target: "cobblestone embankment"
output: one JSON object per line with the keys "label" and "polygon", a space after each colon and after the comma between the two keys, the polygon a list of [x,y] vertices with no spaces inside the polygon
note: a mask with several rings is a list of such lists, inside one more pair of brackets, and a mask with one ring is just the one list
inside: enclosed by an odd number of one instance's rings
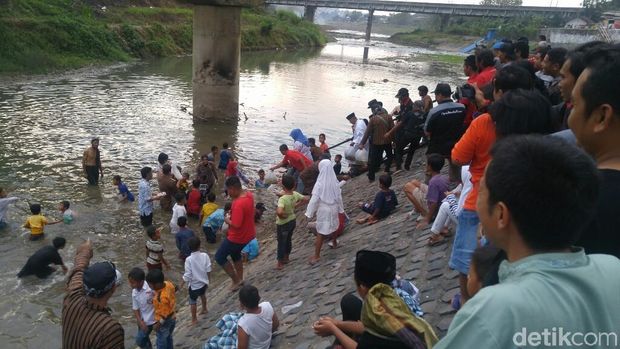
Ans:
{"label": "cobblestone embankment", "polygon": [[[273,209],[264,215],[265,222],[259,237],[261,244],[261,255],[246,267],[245,280],[259,289],[262,300],[270,301],[276,310],[281,324],[272,341],[272,348],[310,348],[323,349],[331,345],[333,338],[322,338],[315,335],[310,325],[320,317],[328,315],[338,318],[341,314],[339,302],[342,296],[355,290],[353,271],[356,251],[363,249],[383,250],[392,254],[397,258],[397,271],[403,277],[413,282],[420,290],[422,307],[425,313],[424,318],[433,325],[439,337],[443,337],[454,315],[449,302],[454,294],[458,292],[458,273],[449,269],[448,262],[452,241],[430,248],[426,242],[430,234],[429,229],[415,231],[415,216],[407,217],[412,207],[402,191],[403,184],[412,179],[424,179],[423,151],[419,150],[413,165],[416,170],[401,172],[393,177],[393,188],[397,194],[400,205],[390,217],[371,226],[354,224],[355,219],[361,212],[356,205],[361,201],[371,201],[378,189],[376,182],[369,185],[366,176],[353,179],[343,186],[343,201],[351,221],[340,238],[340,247],[334,250],[324,245],[320,262],[313,266],[307,263],[313,252],[314,237],[306,228],[306,219],[301,208],[298,213],[298,227],[293,236],[293,250],[290,264],[281,271],[274,270],[276,249]],[[185,302],[179,305],[179,322],[175,335],[175,348],[200,348],[207,339],[218,332],[215,324],[227,312],[240,310],[237,295],[228,291],[231,282],[227,281],[223,284],[212,286],[208,293],[209,313],[200,318],[197,327],[189,326],[190,321],[189,308]],[[284,315],[281,311],[282,306],[294,304],[300,301],[304,302],[301,306]]]}

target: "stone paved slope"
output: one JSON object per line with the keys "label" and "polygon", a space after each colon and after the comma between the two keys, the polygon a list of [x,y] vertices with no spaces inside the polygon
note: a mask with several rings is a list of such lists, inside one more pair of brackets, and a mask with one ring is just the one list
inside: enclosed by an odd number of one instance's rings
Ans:
{"label": "stone paved slope", "polygon": [[[449,302],[453,295],[458,292],[457,272],[449,270],[448,263],[452,242],[432,247],[427,246],[426,241],[431,233],[428,229],[421,231],[415,231],[415,217],[407,218],[412,206],[402,192],[403,185],[413,178],[424,179],[422,155],[416,154],[413,167],[418,171],[402,172],[394,176],[393,187],[397,194],[400,205],[390,217],[371,226],[354,224],[354,220],[361,212],[357,207],[358,202],[371,200],[378,189],[378,183],[369,184],[366,177],[355,178],[343,187],[343,200],[351,221],[340,238],[341,248],[334,249],[324,246],[320,263],[311,267],[307,262],[313,252],[314,236],[307,231],[302,209],[298,213],[298,227],[293,236],[293,250],[290,264],[281,271],[274,270],[276,249],[275,230],[272,224],[267,224],[261,240],[261,255],[246,268],[246,282],[253,284],[259,289],[262,299],[272,303],[280,319],[281,325],[272,343],[272,348],[312,348],[323,349],[329,346],[334,338],[323,338],[315,336],[311,327],[312,323],[321,316],[328,315],[336,317],[341,315],[339,303],[342,296],[355,290],[353,271],[356,251],[363,249],[374,249],[392,253],[397,259],[397,271],[403,277],[414,282],[421,292],[421,300],[426,320],[432,324],[440,337],[444,336],[454,314]],[[206,339],[218,332],[214,325],[226,312],[239,310],[237,295],[227,291],[230,285],[228,281],[209,290],[209,313],[200,319],[196,327],[189,327],[189,313],[187,304],[180,304],[179,323],[175,335],[176,348],[200,348]],[[299,302],[303,302],[302,306],[282,315],[281,307]],[[273,211],[264,218],[268,221],[273,221]]]}

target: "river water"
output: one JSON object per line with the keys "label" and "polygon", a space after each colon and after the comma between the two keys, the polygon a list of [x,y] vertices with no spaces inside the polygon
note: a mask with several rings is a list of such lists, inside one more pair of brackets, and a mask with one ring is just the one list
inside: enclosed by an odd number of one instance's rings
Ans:
{"label": "river water", "polygon": [[[64,277],[60,272],[45,281],[30,277],[19,281],[15,276],[30,255],[60,234],[69,241],[61,254],[69,267],[77,244],[88,238],[93,241],[95,249],[94,261],[113,260],[124,275],[134,266],[144,266],[144,234],[139,224],[136,204],[119,204],[111,181],[114,174],[121,175],[135,195],[141,166],[155,166],[158,152],[167,152],[171,159],[192,172],[200,154],[208,152],[211,146],[227,141],[234,147],[243,169],[252,178],[257,170],[278,162],[281,157],[277,148],[282,143],[290,143],[289,129],[300,127],[309,138],[325,132],[330,145],[350,137],[351,128],[344,117],[351,112],[367,116],[367,101],[377,97],[389,110],[397,103],[393,96],[400,87],[409,87],[413,94],[420,83],[433,88],[438,81],[454,83],[462,81],[460,67],[432,62],[406,62],[401,58],[423,51],[379,41],[371,41],[367,62],[363,58],[365,42],[348,36],[317,50],[243,53],[240,98],[241,119],[237,122],[210,125],[194,124],[190,114],[181,110],[183,105],[191,106],[191,57],[179,57],[51,75],[17,78],[0,78],[0,185],[21,200],[9,210],[9,228],[0,232],[0,280],[1,348],[59,348],[61,340],[61,306],[63,295]],[[22,225],[29,213],[28,203],[41,202],[44,215],[53,218],[60,217],[56,207],[60,200],[69,200],[77,216],[73,224],[47,226],[45,241],[30,242]],[[81,175],[81,154],[93,136],[99,136],[105,176],[99,187],[88,187]],[[126,345],[131,348],[135,327],[131,311],[131,290],[125,281],[111,300],[113,315],[126,327]],[[174,238],[164,228],[163,239],[173,269],[165,275],[176,281],[180,280],[182,265],[175,257]],[[167,226],[170,216],[156,208],[155,223]],[[215,266],[215,283],[224,279],[221,270]]]}

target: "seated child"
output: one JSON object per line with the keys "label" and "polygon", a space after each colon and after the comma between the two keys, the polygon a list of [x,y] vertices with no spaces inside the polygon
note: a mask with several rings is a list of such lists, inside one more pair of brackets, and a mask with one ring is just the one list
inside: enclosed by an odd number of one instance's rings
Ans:
{"label": "seated child", "polygon": [[461,183],[454,190],[445,193],[446,195],[440,206],[436,217],[432,225],[431,230],[432,235],[429,238],[429,243],[431,246],[439,244],[445,241],[448,237],[452,236],[449,230],[450,221],[457,225],[457,220],[458,214],[462,208],[462,204],[464,203],[464,199],[471,189],[472,185],[470,180],[471,176],[469,170],[469,166],[462,166],[461,171]]}
{"label": "seated child", "polygon": [[259,254],[259,243],[257,239],[258,238],[255,238],[249,242],[243,249],[241,253],[243,262],[246,263],[255,259]]}
{"label": "seated child", "polygon": [[28,217],[23,227],[27,229],[30,229],[31,233],[29,239],[33,241],[39,240],[44,238],[44,226],[54,224],[60,223],[60,221],[49,222],[46,217],[41,214],[41,204],[31,204],[30,209],[32,216]]}
{"label": "seated child", "polygon": [[229,213],[232,207],[231,203],[226,203],[224,209],[218,209],[214,212],[207,218],[202,226],[205,237],[208,243],[216,243],[216,233],[221,230],[225,219],[225,215]]}
{"label": "seated child", "polygon": [[216,195],[213,193],[209,193],[207,196],[207,203],[206,203],[202,206],[201,211],[199,217],[199,219],[201,226],[204,225],[206,219],[214,212],[220,207],[215,203],[216,199]]}
{"label": "seated child", "polygon": [[113,183],[118,189],[120,198],[120,202],[128,201],[129,202],[134,202],[135,199],[133,194],[129,191],[127,186],[122,182],[122,180],[121,176],[117,175],[116,174],[113,178]]}
{"label": "seated child", "polygon": [[186,172],[182,174],[182,178],[177,182],[177,188],[181,191],[185,193],[186,193],[189,188],[189,184],[190,174]]}
{"label": "seated child", "polygon": [[389,174],[380,175],[379,182],[380,191],[375,196],[374,202],[370,203],[360,203],[361,210],[371,215],[364,218],[358,219],[357,223],[361,224],[363,223],[374,224],[379,220],[388,217],[391,212],[395,209],[398,204],[398,200],[394,191],[390,189],[393,180]]}
{"label": "seated child", "polygon": [[255,182],[255,188],[258,189],[265,189],[270,187],[270,184],[265,184],[265,177],[266,175],[264,170],[262,169],[261,168],[258,172],[259,177]]}
{"label": "seated child", "polygon": [[445,193],[448,191],[449,181],[449,177],[439,174],[445,163],[445,158],[439,154],[429,154],[427,158],[426,173],[430,179],[427,185],[417,180],[413,180],[405,185],[404,191],[408,198],[412,203],[414,207],[414,212],[419,213],[417,229],[421,229],[428,225],[433,220],[437,213],[442,200],[446,197]]}
{"label": "seated child", "polygon": [[175,297],[176,287],[171,281],[165,281],[163,272],[159,269],[149,270],[145,278],[150,288],[154,291],[153,300],[153,305],[155,313],[155,323],[152,327],[156,334],[156,343],[158,349],[173,349],[173,333],[176,322],[175,308],[176,304],[176,295]]}
{"label": "seated child", "polygon": [[146,228],[146,232],[149,238],[145,244],[146,248],[146,262],[147,270],[162,269],[162,264],[166,266],[168,270],[170,267],[167,261],[164,257],[164,248],[163,244],[160,240],[161,236],[160,234],[160,230],[151,225]]}
{"label": "seated child", "polygon": [[201,201],[202,195],[199,189],[200,187],[200,180],[192,180],[192,187],[188,195],[187,202],[187,212],[188,216],[195,217],[199,217],[201,209]]}
{"label": "seated child", "polygon": [[238,340],[237,349],[268,349],[271,343],[272,333],[276,331],[279,326],[279,320],[272,306],[269,302],[264,302],[260,303],[260,298],[259,293],[256,287],[249,285],[245,285],[239,291],[239,299],[241,306],[245,313],[239,320],[237,324]]}
{"label": "seated child", "polygon": [[[467,275],[467,290],[471,298],[484,287],[494,285],[499,283],[498,275],[499,265],[506,257],[505,253],[496,247],[490,246],[482,246],[473,251],[468,277]],[[452,301],[452,307],[457,310],[460,308],[460,295],[456,294]]]}
{"label": "seated child", "polygon": [[59,204],[58,208],[62,215],[64,224],[70,224],[73,222],[74,218],[74,212],[70,209],[70,205],[69,201],[61,201]]}
{"label": "seated child", "polygon": [[155,323],[154,315],[153,298],[154,291],[150,289],[148,285],[145,281],[145,273],[141,268],[135,267],[128,273],[128,282],[132,290],[132,309],[137,322],[138,328],[135,338],[136,345],[143,349],[152,348],[152,344],[149,337]]}
{"label": "seated child", "polygon": [[182,216],[178,218],[177,223],[179,230],[175,236],[176,245],[179,252],[179,258],[184,261],[191,253],[190,249],[188,245],[188,241],[195,236],[194,232],[187,227],[187,217]]}
{"label": "seated child", "polygon": [[178,219],[181,217],[186,217],[187,215],[185,204],[186,198],[185,194],[181,192],[177,192],[174,198],[176,202],[172,210],[173,214],[170,223],[170,229],[172,234],[176,234],[179,232],[180,228],[177,223]]}
{"label": "seated child", "polygon": [[183,284],[188,283],[189,301],[192,318],[192,325],[197,324],[197,300],[199,296],[201,299],[202,307],[201,314],[207,314],[207,301],[205,293],[208,287],[211,270],[211,262],[207,253],[200,251],[200,239],[193,237],[189,239],[188,243],[191,254],[185,261],[183,279]]}

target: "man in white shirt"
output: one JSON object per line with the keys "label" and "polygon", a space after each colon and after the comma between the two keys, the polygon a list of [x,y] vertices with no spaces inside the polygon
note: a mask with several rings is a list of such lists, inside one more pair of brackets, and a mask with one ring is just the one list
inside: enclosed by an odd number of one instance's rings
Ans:
{"label": "man in white shirt", "polygon": [[154,293],[145,281],[145,272],[140,268],[133,268],[128,275],[128,280],[132,290],[132,309],[138,325],[138,331],[136,335],[136,345],[141,348],[151,349],[152,345],[149,336],[152,331],[155,320],[154,316],[153,297]]}
{"label": "man in white shirt", "polygon": [[242,309],[246,312],[239,320],[237,326],[238,337],[237,344],[237,349],[268,349],[271,343],[272,333],[277,330],[279,323],[278,318],[272,306],[269,302],[263,302],[259,304],[260,298],[259,293],[256,287],[249,285],[244,285],[239,292],[239,298]]}
{"label": "man in white shirt", "polygon": [[200,314],[207,314],[207,302],[205,294],[209,284],[209,280],[211,269],[211,262],[208,254],[204,252],[200,252],[200,239],[193,237],[188,240],[188,245],[191,251],[191,255],[185,259],[185,271],[183,275],[183,286],[186,282],[189,286],[188,288],[190,301],[189,302],[192,316],[192,325],[197,324],[197,300],[200,296],[202,304],[202,309]]}
{"label": "man in white shirt", "polygon": [[356,117],[355,113],[352,113],[347,116],[347,120],[352,124],[353,132],[353,136],[352,141],[350,145],[353,147],[358,146],[361,142],[366,130],[367,126],[364,120],[360,119]]}

